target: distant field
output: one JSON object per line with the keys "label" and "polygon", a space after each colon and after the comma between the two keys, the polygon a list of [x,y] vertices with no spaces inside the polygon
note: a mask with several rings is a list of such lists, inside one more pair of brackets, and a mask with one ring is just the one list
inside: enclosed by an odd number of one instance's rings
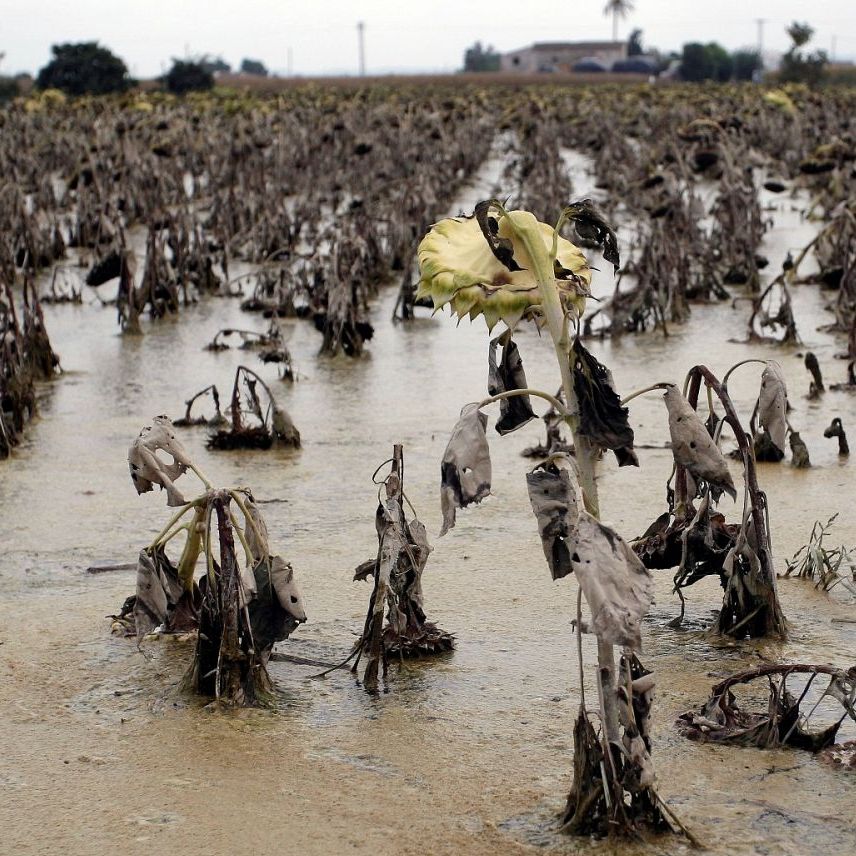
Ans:
{"label": "distant field", "polygon": [[308,83],[336,86],[362,86],[376,84],[435,85],[463,84],[528,86],[549,84],[586,85],[602,83],[618,83],[637,84],[647,80],[647,76],[639,74],[589,73],[563,73],[523,74],[511,72],[479,73],[358,76],[312,77],[295,76],[291,77],[262,77],[237,74],[221,74],[217,76],[217,84],[229,87],[246,88],[258,91],[279,91]]}

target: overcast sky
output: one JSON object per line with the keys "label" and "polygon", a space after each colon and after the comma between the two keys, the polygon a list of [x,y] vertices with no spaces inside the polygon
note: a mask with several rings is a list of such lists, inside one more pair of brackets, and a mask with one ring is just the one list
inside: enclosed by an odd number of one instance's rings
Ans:
{"label": "overcast sky", "polygon": [[[357,21],[364,20],[367,72],[452,71],[461,66],[464,49],[478,39],[503,51],[521,47],[534,41],[611,39],[611,20],[601,14],[605,0],[328,0],[324,2],[285,0],[108,0],[0,0],[0,52],[6,52],[0,72],[36,71],[49,60],[51,44],[66,41],[98,40],[124,59],[135,77],[158,76],[172,58],[205,53],[220,55],[235,67],[245,57],[260,59],[273,71],[286,73],[290,48],[295,74],[350,73],[357,71]],[[856,0],[688,0],[635,0],[635,11],[620,24],[619,37],[624,38],[632,27],[642,28],[644,43],[668,51],[688,41],[718,41],[730,49],[758,44],[756,18],[764,18],[764,49],[781,52],[789,44],[783,28],[792,20],[806,20],[816,28],[814,44],[843,58],[856,58]]]}

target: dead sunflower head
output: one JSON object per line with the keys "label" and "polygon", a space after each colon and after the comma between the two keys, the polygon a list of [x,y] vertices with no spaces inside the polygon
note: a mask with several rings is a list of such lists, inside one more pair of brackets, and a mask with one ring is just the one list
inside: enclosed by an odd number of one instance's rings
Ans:
{"label": "dead sunflower head", "polygon": [[420,244],[418,254],[421,275],[417,298],[431,297],[436,310],[448,304],[459,318],[484,316],[490,330],[500,319],[513,328],[522,317],[538,317],[542,300],[536,268],[527,249],[527,241],[540,241],[552,265],[553,280],[565,310],[578,317],[582,314],[589,291],[591,273],[584,255],[575,245],[558,235],[553,227],[539,221],[528,211],[505,211],[495,200],[479,203],[472,217],[447,218],[433,226]]}

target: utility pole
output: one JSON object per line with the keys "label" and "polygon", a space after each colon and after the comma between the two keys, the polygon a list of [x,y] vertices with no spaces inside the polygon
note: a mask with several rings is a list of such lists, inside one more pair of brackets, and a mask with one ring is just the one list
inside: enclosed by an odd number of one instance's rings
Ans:
{"label": "utility pole", "polygon": [[357,22],[358,42],[359,70],[359,76],[365,76],[365,57],[364,34],[365,25],[363,21]]}
{"label": "utility pole", "polygon": [[763,69],[763,43],[764,27],[766,20],[762,18],[756,18],[757,30],[757,50]]}

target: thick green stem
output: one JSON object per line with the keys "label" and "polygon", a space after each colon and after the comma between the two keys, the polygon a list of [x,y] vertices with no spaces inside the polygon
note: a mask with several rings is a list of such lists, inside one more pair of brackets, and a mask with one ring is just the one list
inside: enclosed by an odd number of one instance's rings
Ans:
{"label": "thick green stem", "polygon": [[204,484],[206,490],[213,490],[213,485],[203,472],[194,464],[190,462],[189,466],[190,468]]}
{"label": "thick green stem", "polygon": [[744,365],[755,363],[767,365],[769,361],[753,358],[752,358],[742,360],[731,366],[723,376],[722,385],[723,389],[727,386],[728,380],[731,374],[738,368]]}
{"label": "thick green stem", "polygon": [[166,525],[158,534],[149,546],[148,550],[153,550],[165,537],[176,523],[193,507],[193,503],[188,503],[175,512],[174,514]]}
{"label": "thick green stem", "polygon": [[625,405],[630,401],[646,393],[657,390],[664,389],[668,389],[675,385],[667,382],[660,382],[635,391],[624,397],[620,402],[623,407]]}
{"label": "thick green stem", "polygon": [[229,513],[229,518],[233,529],[237,534],[245,552],[245,558],[247,567],[251,569],[253,568],[256,562],[244,532],[239,525],[234,513],[230,510]]}
{"label": "thick green stem", "polygon": [[202,549],[202,538],[201,531],[206,512],[206,506],[198,506],[195,511],[194,516],[188,527],[188,535],[177,569],[178,576],[187,591],[192,590],[194,572],[197,560]]}
{"label": "thick green stem", "polygon": [[[228,491],[229,494],[239,507],[244,516],[248,526],[252,529],[260,548],[267,552],[268,548],[267,543],[267,538],[263,535],[238,492],[233,489]],[[264,555],[258,558],[265,558]]]}

